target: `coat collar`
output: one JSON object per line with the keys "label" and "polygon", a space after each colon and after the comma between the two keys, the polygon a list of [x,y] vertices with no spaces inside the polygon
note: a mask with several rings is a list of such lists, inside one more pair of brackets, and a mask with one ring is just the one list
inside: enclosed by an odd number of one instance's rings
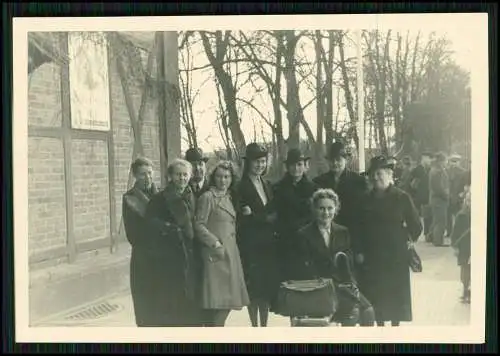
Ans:
{"label": "coat collar", "polygon": [[165,205],[177,222],[177,223],[181,225],[192,219],[194,213],[195,205],[195,200],[194,195],[188,185],[182,194],[179,194],[176,190],[174,184],[168,184],[162,193]]}
{"label": "coat collar", "polygon": [[[291,175],[287,173],[286,172],[283,178],[282,177],[281,183],[287,185],[294,186],[294,184],[293,179]],[[301,186],[307,184],[309,181],[309,179],[305,173],[300,180],[296,183],[296,186]]]}
{"label": "coat collar", "polygon": [[133,208],[140,216],[144,217],[146,212],[146,208],[152,196],[157,193],[157,189],[153,182],[150,194],[148,194],[141,189],[136,185],[135,185],[129,190],[125,196],[127,201],[131,208]]}
{"label": "coat collar", "polygon": [[[252,181],[248,175],[246,175],[242,180],[252,194],[255,200],[260,203],[260,205],[264,206],[264,205],[255,186]],[[272,193],[270,188],[266,181],[261,177],[262,185],[268,201],[268,204],[272,199]]]}
{"label": "coat collar", "polygon": [[336,235],[338,230],[336,224],[332,223],[330,227],[330,247],[327,247],[321,232],[317,224],[313,222],[314,223],[310,223],[307,229],[306,238],[316,250],[319,253],[325,257],[332,259],[332,252],[337,246]]}
{"label": "coat collar", "polygon": [[230,196],[228,191],[226,194],[222,194],[215,189],[216,188],[210,187],[209,191],[212,195],[218,207],[226,212],[231,216],[236,219],[236,212],[233,204],[231,200],[232,199],[222,199],[225,197]]}

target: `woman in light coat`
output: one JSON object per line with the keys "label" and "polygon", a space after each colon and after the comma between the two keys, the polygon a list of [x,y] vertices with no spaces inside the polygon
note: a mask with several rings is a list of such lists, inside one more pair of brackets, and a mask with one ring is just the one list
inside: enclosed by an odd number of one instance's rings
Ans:
{"label": "woman in light coat", "polygon": [[240,310],[250,303],[245,283],[242,265],[236,239],[236,205],[233,187],[236,182],[235,171],[230,162],[223,161],[216,166],[210,177],[208,190],[200,196],[197,206],[195,225],[196,234],[202,246],[201,253],[203,267],[201,295],[202,307],[210,314],[208,326],[224,326],[231,310]]}

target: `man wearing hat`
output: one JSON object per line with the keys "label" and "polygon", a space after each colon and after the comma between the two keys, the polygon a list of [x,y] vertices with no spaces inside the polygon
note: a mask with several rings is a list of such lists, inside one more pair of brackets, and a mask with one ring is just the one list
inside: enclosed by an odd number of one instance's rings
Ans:
{"label": "man wearing hat", "polygon": [[[190,180],[189,185],[196,199],[209,188],[209,183],[206,174],[206,163],[209,159],[203,155],[203,151],[199,148],[190,147],[185,154],[185,160],[191,163],[193,172]],[[202,310],[200,314],[200,318],[199,322],[200,326],[209,326],[211,322],[211,310]],[[193,253],[194,257],[197,261],[201,261],[201,253],[202,247],[199,241],[196,238],[193,244]],[[202,263],[196,265],[196,273],[199,279],[201,278],[203,272],[202,269]]]}
{"label": "man wearing hat", "polygon": [[193,174],[189,184],[193,192],[197,198],[208,188],[208,180],[206,176],[206,163],[209,159],[203,155],[203,151],[199,148],[190,148],[186,151],[185,158],[188,162],[190,162],[193,168]]}
{"label": "man wearing hat", "polygon": [[460,195],[463,190],[463,186],[464,176],[467,172],[460,165],[461,160],[461,156],[457,154],[454,154],[449,157],[448,163],[449,162],[447,170],[450,182],[450,201],[449,205],[448,214],[447,235],[450,236],[453,228],[453,223],[455,216],[461,208],[461,200]]}
{"label": "man wearing hat", "polygon": [[326,188],[333,189],[339,197],[340,201],[340,210],[335,219],[335,222],[348,228],[351,233],[352,242],[354,251],[356,251],[357,245],[356,231],[357,219],[357,210],[366,189],[366,179],[359,174],[349,170],[346,168],[347,160],[351,157],[345,146],[342,142],[334,142],[330,146],[326,157],[330,166],[330,171],[319,176],[313,180],[319,188]]}
{"label": "man wearing hat", "polygon": [[430,195],[429,202],[432,210],[433,222],[431,228],[431,233],[432,241],[435,246],[445,246],[444,241],[445,232],[447,228],[448,210],[450,195],[450,190],[449,177],[446,170],[447,158],[445,154],[440,152],[435,155],[435,162],[429,174],[429,181]]}
{"label": "man wearing hat", "polygon": [[[294,238],[297,231],[303,226],[310,222],[311,218],[311,211],[309,201],[316,188],[316,184],[311,181],[306,175],[307,167],[307,163],[311,158],[302,153],[299,149],[293,148],[288,151],[286,159],[284,163],[286,167],[286,172],[283,178],[273,186],[274,193],[275,205],[277,213],[277,226],[279,237],[279,243],[280,255],[283,256],[282,260],[283,272],[287,274],[288,268],[293,262],[293,256],[290,255],[294,248]],[[284,279],[287,279],[286,275],[282,275]]]}
{"label": "man wearing hat", "polygon": [[426,242],[431,242],[430,231],[432,220],[432,215],[429,203],[429,174],[432,163],[432,154],[426,151],[421,154],[421,160],[419,165],[415,168],[412,171],[409,178],[410,190],[410,194],[416,207],[419,211],[424,223],[424,233]]}

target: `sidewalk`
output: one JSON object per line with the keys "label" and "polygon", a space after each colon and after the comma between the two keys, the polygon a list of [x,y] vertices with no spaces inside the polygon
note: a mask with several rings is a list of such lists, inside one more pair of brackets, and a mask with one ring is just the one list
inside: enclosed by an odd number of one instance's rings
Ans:
{"label": "sidewalk", "polygon": [[[470,306],[460,303],[459,298],[461,291],[459,268],[456,263],[456,259],[451,248],[447,247],[435,247],[425,242],[418,242],[416,248],[423,261],[423,273],[412,273],[413,319],[412,325],[442,326],[467,325],[470,319]],[[110,297],[87,306],[82,306],[76,310],[70,311],[60,315],[54,316],[36,326],[135,326],[131,296],[128,291],[117,291],[117,295]],[[239,311],[234,311],[230,314],[226,326],[250,326],[246,309]],[[269,327],[289,327],[289,318],[281,317],[270,313]],[[97,318],[96,314],[107,314]]]}

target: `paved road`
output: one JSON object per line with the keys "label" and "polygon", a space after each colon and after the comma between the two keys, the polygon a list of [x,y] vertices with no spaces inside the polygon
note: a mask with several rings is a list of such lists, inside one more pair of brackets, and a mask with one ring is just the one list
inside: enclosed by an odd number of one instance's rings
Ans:
{"label": "paved road", "polygon": [[[468,325],[470,318],[470,306],[460,303],[461,286],[459,276],[459,270],[452,249],[448,247],[435,247],[425,242],[420,242],[415,246],[423,261],[424,272],[412,274],[413,312],[414,318],[412,325],[444,326],[461,325]],[[117,306],[118,310],[97,318],[89,317],[74,321],[68,319],[68,315],[74,315],[76,311],[52,317],[38,325],[51,326],[134,326],[133,309],[131,297],[127,290],[103,301],[112,306]],[[227,326],[250,326],[246,310],[238,311],[233,311],[227,321]],[[287,318],[270,314],[269,327],[290,326]],[[83,310],[87,306],[82,306],[79,310]]]}

